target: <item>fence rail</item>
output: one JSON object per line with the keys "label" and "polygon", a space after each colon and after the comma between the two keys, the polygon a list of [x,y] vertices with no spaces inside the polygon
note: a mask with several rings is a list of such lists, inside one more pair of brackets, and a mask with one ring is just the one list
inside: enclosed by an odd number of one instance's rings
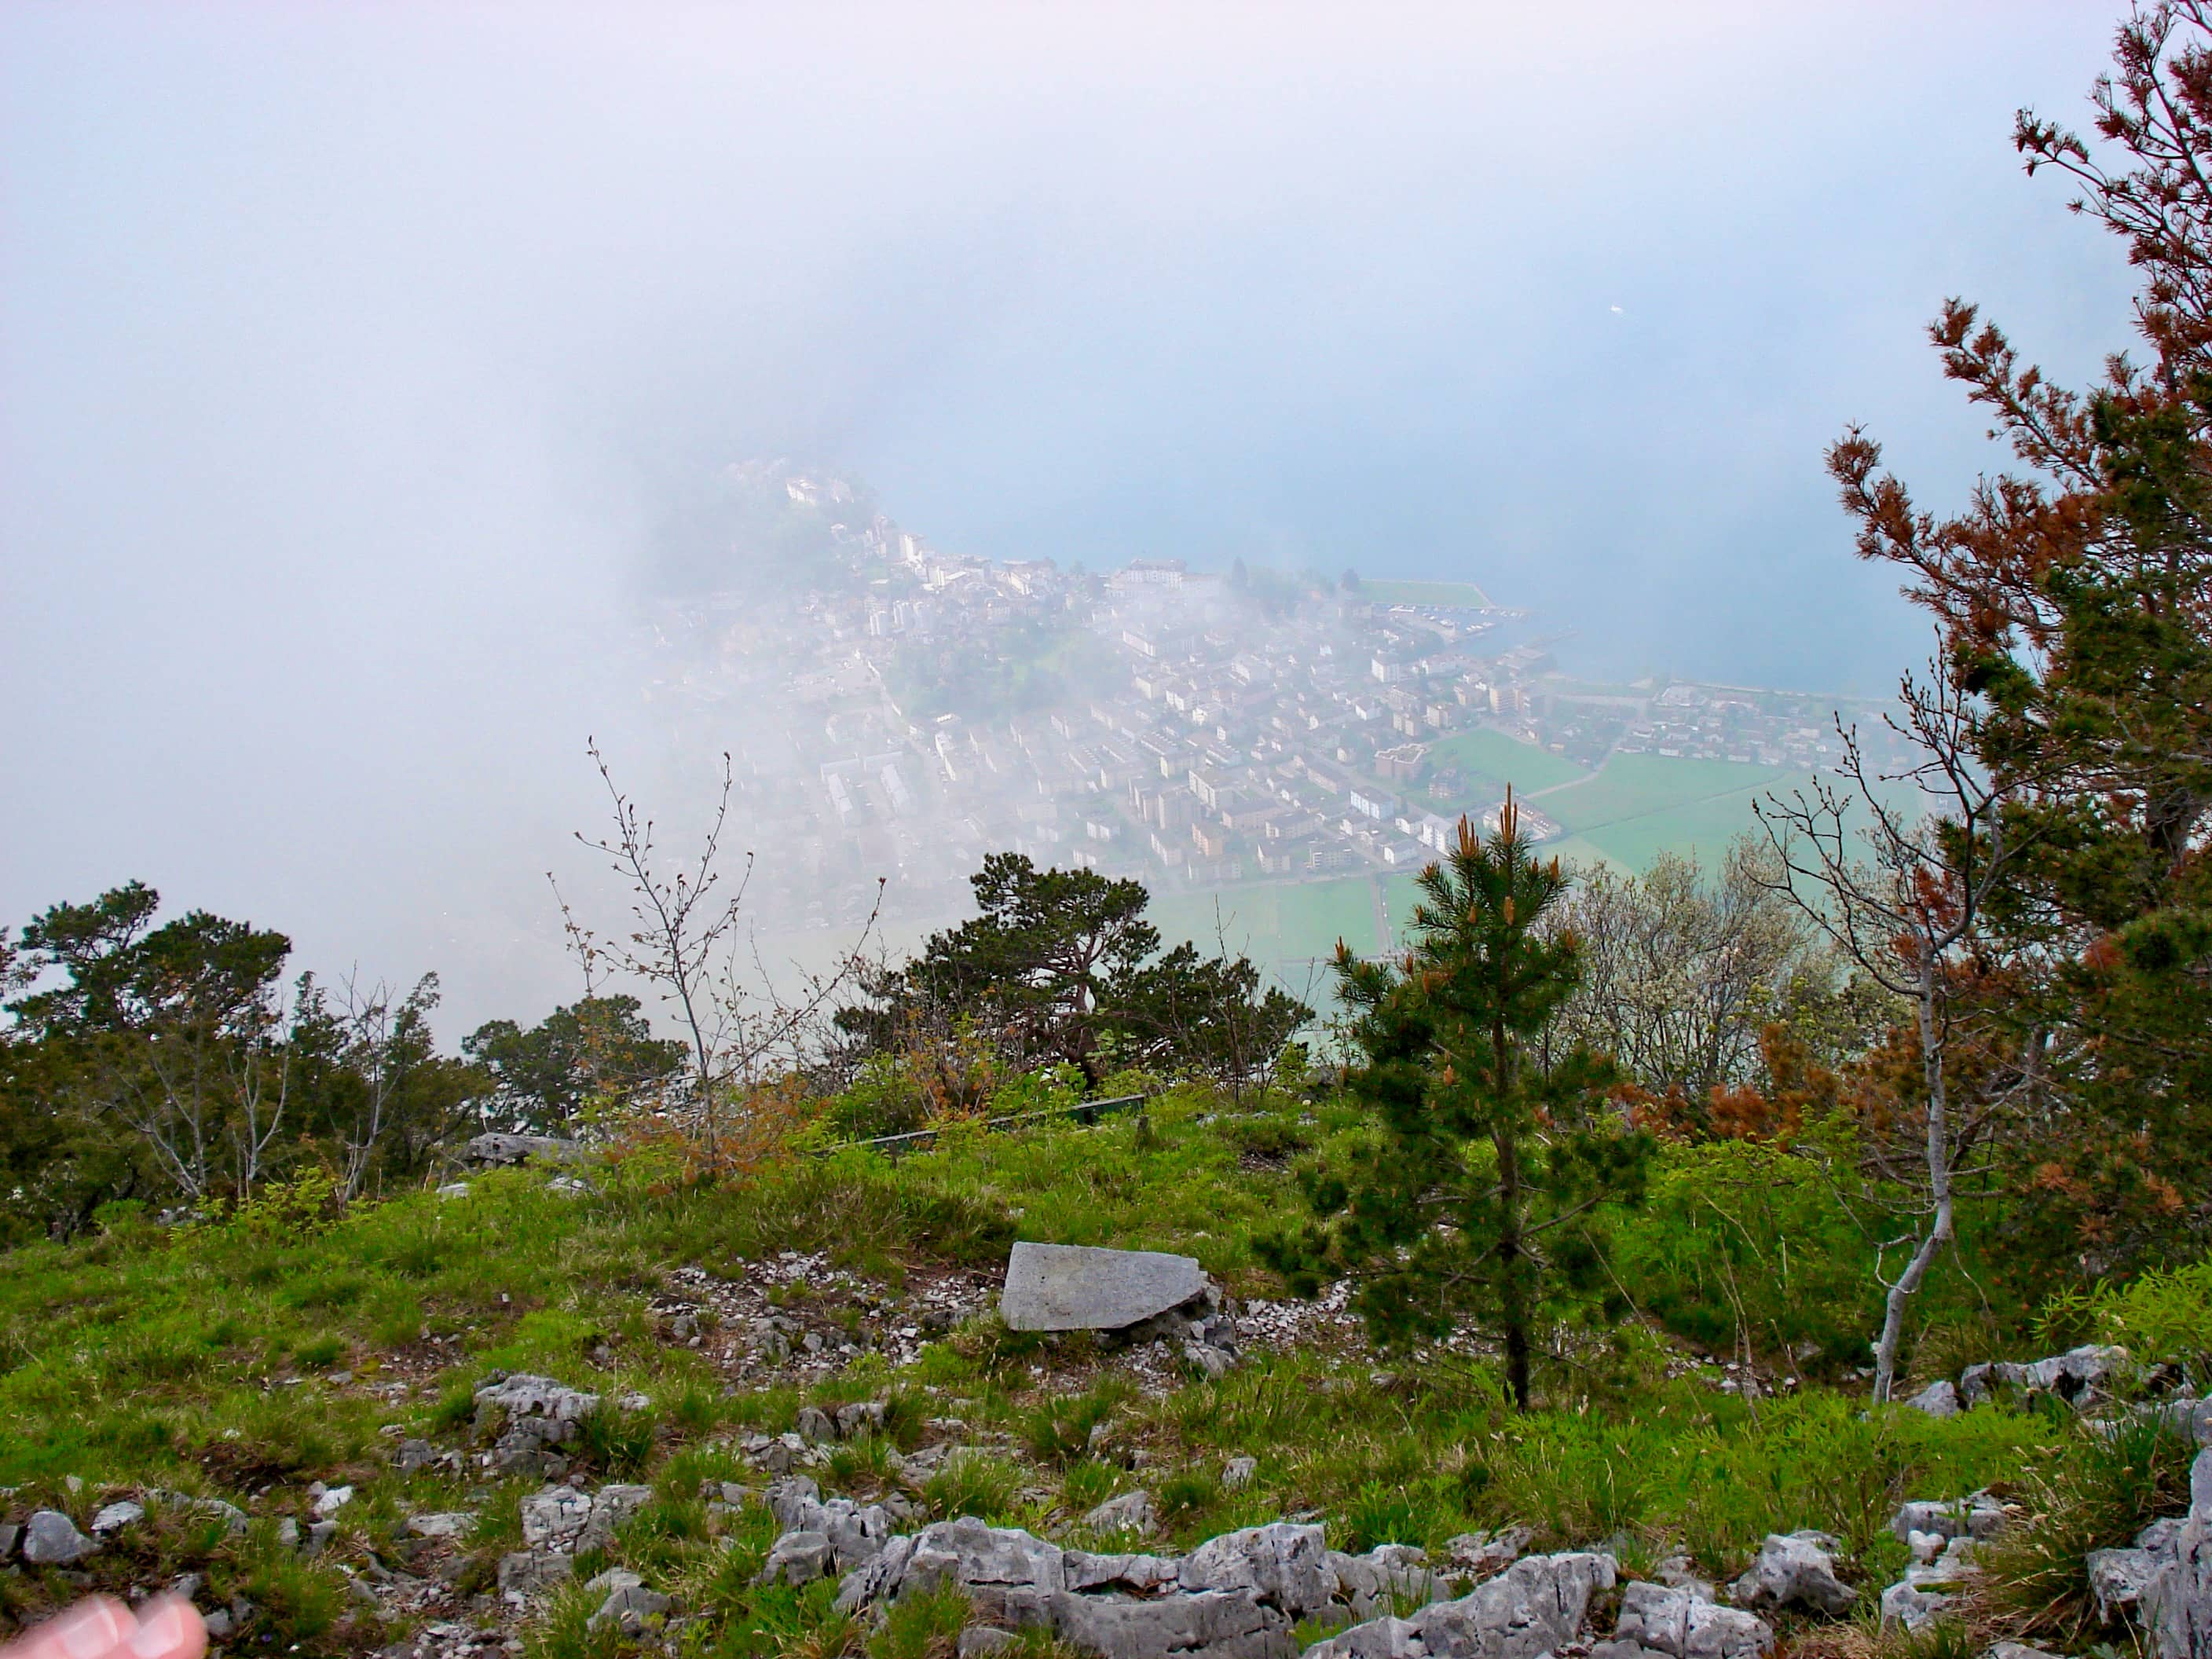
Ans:
{"label": "fence rail", "polygon": [[[989,1131],[1014,1128],[1066,1117],[1082,1124],[1094,1124],[1104,1117],[1132,1110],[1141,1117],[1150,1095],[1139,1094],[1078,1102],[1072,1105],[985,1119],[981,1126]],[[944,1131],[935,1128],[925,1129],[850,1141],[818,1149],[822,1156],[854,1148],[875,1148],[890,1154],[927,1147]]]}

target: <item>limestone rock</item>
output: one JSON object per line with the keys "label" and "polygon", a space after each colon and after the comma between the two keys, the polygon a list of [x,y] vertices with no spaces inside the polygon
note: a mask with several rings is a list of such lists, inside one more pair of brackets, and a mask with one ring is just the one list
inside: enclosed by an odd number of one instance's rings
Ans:
{"label": "limestone rock", "polygon": [[634,1639],[644,1634],[647,1620],[665,1615],[672,1604],[670,1597],[636,1584],[613,1589],[586,1623],[589,1628],[613,1625],[623,1636]]}
{"label": "limestone rock", "polygon": [[1916,1500],[1905,1503],[1892,1518],[1889,1530],[1901,1541],[1909,1542],[1916,1531],[1944,1540],[1964,1536],[1984,1541],[1997,1535],[2004,1528],[2008,1516],[2002,1502],[1984,1491],[1956,1500]]}
{"label": "limestone rock", "polygon": [[1482,1579],[1503,1571],[1521,1556],[1534,1536],[1530,1528],[1516,1526],[1498,1531],[1457,1534],[1448,1540],[1445,1547],[1455,1571],[1465,1576]]}
{"label": "limestone rock", "polygon": [[549,1552],[525,1550],[503,1555],[497,1569],[497,1585],[502,1595],[518,1601],[542,1593],[574,1577],[574,1562],[568,1555]]}
{"label": "limestone rock", "polygon": [[479,1134],[464,1144],[460,1152],[465,1160],[473,1164],[488,1167],[515,1166],[532,1162],[562,1164],[574,1162],[584,1155],[583,1145],[572,1139],[494,1132]]}
{"label": "limestone rock", "polygon": [[1772,1629],[1752,1613],[1722,1607],[1687,1589],[1633,1581],[1626,1586],[1615,1634],[1616,1641],[1632,1642],[1643,1650],[1679,1659],[1753,1659],[1771,1650],[1775,1638]]}
{"label": "limestone rock", "polygon": [[1887,1586],[1881,1597],[1881,1619],[1884,1626],[1897,1626],[1911,1633],[1924,1629],[1950,1601],[1950,1596],[1921,1590],[1907,1580]]}
{"label": "limestone rock", "polygon": [[434,1540],[451,1540],[463,1536],[474,1524],[477,1516],[472,1510],[427,1513],[411,1516],[405,1522],[405,1530],[412,1535]]}
{"label": "limestone rock", "polygon": [[755,1582],[764,1585],[783,1582],[796,1587],[830,1575],[835,1567],[835,1551],[830,1539],[820,1531],[801,1528],[786,1532],[776,1540]]}
{"label": "limestone rock", "polygon": [[568,1486],[556,1486],[524,1498],[520,1507],[525,1547],[532,1550],[571,1550],[591,1516],[591,1499]]}
{"label": "limestone rock", "polygon": [[1154,1529],[1157,1521],[1154,1501],[1149,1491],[1140,1488],[1115,1496],[1096,1506],[1083,1516],[1083,1525],[1099,1532],[1128,1532],[1148,1534]]}
{"label": "limestone rock", "polygon": [[1185,1590],[1244,1590],[1286,1613],[1294,1622],[1328,1608],[1334,1589],[1322,1527],[1280,1522],[1223,1534],[1203,1542],[1182,1560],[1177,1580]]}
{"label": "limestone rock", "polygon": [[1367,1620],[1437,1601],[1446,1593],[1442,1582],[1429,1565],[1426,1553],[1417,1547],[1385,1543],[1360,1556],[1329,1551],[1327,1560],[1336,1583],[1335,1598],[1347,1604],[1356,1619]]}
{"label": "limestone rock", "polygon": [[894,1518],[886,1504],[860,1505],[847,1498],[822,1499],[815,1482],[804,1477],[792,1477],[771,1484],[765,1495],[767,1504],[787,1534],[801,1532],[822,1536],[831,1550],[827,1571],[848,1572],[879,1555],[893,1532]]}
{"label": "limestone rock", "polygon": [[1932,1383],[1905,1402],[1908,1407],[1938,1419],[1946,1419],[1958,1415],[1963,1408],[1957,1387],[1948,1378]]}
{"label": "limestone rock", "polygon": [[1180,1564],[1174,1559],[1141,1553],[1093,1553],[1073,1549],[1063,1552],[1064,1588],[1072,1592],[1106,1589],[1147,1594],[1176,1585]]}
{"label": "limestone rock", "polygon": [[1046,1244],[1024,1241],[1012,1245],[1000,1309],[1008,1328],[1030,1331],[1121,1330],[1206,1297],[1212,1287],[1200,1264],[1193,1258],[1162,1253]]}
{"label": "limestone rock", "polygon": [[99,1545],[78,1531],[71,1519],[62,1511],[48,1509],[33,1511],[27,1520],[21,1546],[23,1559],[32,1565],[68,1566],[96,1552]]}
{"label": "limestone rock", "polygon": [[2033,1362],[1987,1362],[1967,1367],[1959,1379],[1959,1391],[1966,1406],[1977,1405],[1994,1397],[2001,1389],[2009,1388],[2027,1394],[2050,1394],[2078,1408],[2109,1395],[2112,1384],[2128,1371],[2132,1363],[2127,1349],[2115,1346],[2083,1345],[2064,1353]]}
{"label": "limestone rock", "polygon": [[603,1486],[592,1496],[587,1517],[573,1546],[577,1553],[609,1549],[614,1542],[616,1531],[652,1498],[652,1487],[644,1485],[615,1483]]}
{"label": "limestone rock", "polygon": [[2158,1659],[2212,1659],[2212,1448],[2199,1453],[2191,1468],[2191,1503],[2187,1519],[2173,1535],[2174,1556],[2155,1573],[2142,1600]]}
{"label": "limestone rock", "polygon": [[1146,1600],[1117,1595],[1088,1596],[1060,1591],[1048,1597],[1047,1620],[1060,1640],[1100,1659],[1166,1659],[1166,1656],[1205,1654],[1210,1659],[1289,1659],[1297,1652],[1284,1614],[1260,1604],[1250,1594],[1238,1591],[1209,1590]]}
{"label": "limestone rock", "polygon": [[1741,1607],[1781,1608],[1795,1605],[1832,1617],[1847,1613],[1857,1596],[1836,1577],[1832,1555],[1838,1541],[1828,1534],[1802,1529],[1790,1534],[1768,1534],[1752,1567],[1730,1588],[1732,1598]]}
{"label": "limestone rock", "polygon": [[1240,1456],[1231,1459],[1224,1466],[1219,1480],[1223,1490],[1232,1492],[1243,1490],[1252,1485],[1257,1475],[1258,1465],[1256,1458],[1249,1456]]}
{"label": "limestone rock", "polygon": [[1305,1659],[1533,1659],[1578,1637],[1595,1593],[1613,1588],[1616,1568],[1612,1556],[1591,1552],[1524,1558],[1463,1597],[1429,1604],[1408,1619],[1382,1618],[1359,1624],[1306,1650]]}
{"label": "limestone rock", "polygon": [[125,1499],[111,1503],[100,1509],[91,1520],[90,1531],[95,1538],[104,1537],[144,1520],[147,1513],[143,1505],[135,1501]]}

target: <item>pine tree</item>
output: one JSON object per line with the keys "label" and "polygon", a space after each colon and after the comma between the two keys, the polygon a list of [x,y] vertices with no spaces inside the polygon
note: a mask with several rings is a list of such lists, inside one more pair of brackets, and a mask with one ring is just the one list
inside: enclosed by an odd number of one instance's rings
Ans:
{"label": "pine tree", "polygon": [[1454,850],[1421,872],[1412,947],[1398,964],[1359,962],[1340,943],[1336,967],[1361,1063],[1346,1073],[1346,1094],[1371,1114],[1372,1131],[1345,1159],[1304,1171],[1303,1186],[1314,1218],[1301,1231],[1269,1241],[1265,1254],[1299,1293],[1312,1295],[1325,1277],[1348,1276],[1371,1337],[1388,1347],[1440,1340],[1468,1322],[1496,1337],[1504,1352],[1507,1386],[1518,1406],[1528,1405],[1533,1340],[1543,1323],[1599,1309],[1617,1316],[1621,1297],[1607,1271],[1601,1206],[1638,1202],[1651,1144],[1608,1107],[1613,1066],[1585,1047],[1544,1042],[1577,980],[1579,945],[1572,934],[1548,924],[1570,883],[1555,860],[1537,861],[1509,795],[1497,833],[1484,839],[1462,818]]}

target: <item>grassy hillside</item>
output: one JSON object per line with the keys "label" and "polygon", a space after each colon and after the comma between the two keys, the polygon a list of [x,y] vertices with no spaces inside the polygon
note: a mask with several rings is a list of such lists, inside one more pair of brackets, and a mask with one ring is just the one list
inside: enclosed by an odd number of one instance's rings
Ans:
{"label": "grassy hillside", "polygon": [[[791,1427],[802,1404],[889,1401],[885,1435],[836,1449],[823,1487],[866,1497],[901,1486],[890,1453],[953,1438],[970,1449],[907,1489],[922,1515],[970,1512],[1068,1539],[1086,1508],[1139,1483],[1155,1491],[1173,1544],[1286,1514],[1318,1511],[1336,1545],[1441,1541],[1465,1528],[1526,1523],[1545,1544],[1609,1540],[1635,1571],[1680,1548],[1711,1575],[1736,1571],[1768,1528],[1818,1525],[1844,1536],[1851,1570],[1877,1583],[1902,1560],[1883,1523],[1902,1498],[1955,1492],[2106,1454],[2062,1419],[1986,1411],[1943,1423],[1906,1411],[1866,1416],[1849,1383],[1871,1311],[1865,1245],[1814,1164],[1743,1146],[1670,1152],[1647,1209],[1618,1222],[1639,1322],[1547,1356],[1540,1411],[1510,1413],[1478,1354],[1371,1352],[1342,1312],[1289,1303],[1255,1259],[1253,1239],[1296,1212],[1291,1161],[1358,1130],[1346,1108],[1282,1098],[1254,1109],[1182,1090],[1139,1120],[962,1136],[895,1164],[867,1152],[789,1158],[714,1188],[684,1188],[647,1152],[592,1171],[593,1192],[567,1194],[530,1170],[476,1177],[462,1196],[421,1193],[330,1219],[273,1202],[229,1223],[164,1231],[125,1216],[92,1241],[0,1256],[0,1484],[17,1488],[9,1513],[52,1504],[84,1523],[106,1498],[158,1491],[234,1503],[252,1518],[240,1535],[174,1502],[86,1565],[92,1582],[122,1589],[189,1571],[252,1605],[252,1630],[300,1653],[361,1653],[438,1619],[501,1619],[490,1580],[538,1479],[481,1467],[471,1391],[494,1368],[544,1372],[603,1396],[576,1453],[581,1475],[647,1481],[653,1498],[581,1571],[626,1562],[699,1616],[693,1651],[854,1651],[868,1638],[830,1620],[826,1594],[750,1585],[772,1532],[757,1507],[707,1508],[701,1482],[763,1483],[738,1443]],[[1005,1250],[1014,1237],[1185,1251],[1248,1299],[1246,1363],[1218,1383],[1141,1352],[1008,1333],[990,1316]],[[1985,1304],[1955,1267],[1925,1292],[1929,1364],[1952,1365]],[[584,1632],[595,1596],[567,1590],[526,1631],[534,1652],[617,1652],[612,1632]],[[306,1559],[279,1540],[283,1520],[309,1521],[313,1481],[354,1489],[330,1549]],[[22,1619],[76,1592],[76,1579],[40,1568],[0,1574],[0,1607]],[[1765,1371],[1793,1379],[1756,1410],[1720,1386],[1746,1334]],[[410,1438],[460,1454],[460,1466],[399,1474],[390,1454]],[[465,1510],[474,1516],[451,1542],[410,1536],[409,1515]],[[786,1364],[761,1358],[762,1319],[809,1337]],[[1258,1459],[1256,1481],[1229,1491],[1219,1470],[1231,1455]],[[380,1572],[428,1589],[372,1595]]]}

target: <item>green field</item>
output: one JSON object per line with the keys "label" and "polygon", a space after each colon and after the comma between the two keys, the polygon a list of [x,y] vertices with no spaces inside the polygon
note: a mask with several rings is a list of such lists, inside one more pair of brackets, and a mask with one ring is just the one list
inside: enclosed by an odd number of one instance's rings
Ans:
{"label": "green field", "polygon": [[[1596,773],[1496,731],[1480,730],[1444,739],[1431,747],[1431,757],[1491,779],[1511,778],[1565,833],[1547,848],[1569,865],[1605,864],[1640,873],[1665,852],[1681,852],[1710,865],[1740,836],[1759,833],[1753,804],[1773,792],[1786,794],[1808,781],[1808,775],[1757,765],[1644,754],[1616,755]],[[1188,937],[1210,947],[1216,936],[1215,902],[1220,903],[1221,937],[1231,949],[1250,954],[1303,994],[1314,963],[1326,960],[1340,936],[1364,954],[1395,942],[1377,938],[1373,896],[1379,883],[1394,936],[1401,933],[1415,900],[1412,873],[1334,878],[1309,884],[1254,885],[1216,892],[1163,894],[1152,912],[1170,943]]]}
{"label": "green field", "polygon": [[1613,755],[1598,771],[1566,787],[1542,794],[1540,809],[1565,829],[1583,834],[1668,809],[1770,787],[1784,775],[1780,769],[1698,759],[1677,758],[1644,753]]}
{"label": "green field", "polygon": [[1381,605],[1422,605],[1449,607],[1487,609],[1491,602],[1483,590],[1472,583],[1412,580],[1363,580],[1356,596],[1361,600]]}
{"label": "green field", "polygon": [[1492,729],[1482,728],[1443,738],[1430,745],[1429,758],[1432,767],[1453,766],[1503,784],[1510,783],[1521,794],[1574,784],[1590,776],[1587,769],[1564,757]]}
{"label": "green field", "polygon": [[1330,956],[1340,936],[1364,954],[1377,949],[1372,879],[1362,874],[1307,883],[1255,884],[1215,892],[1169,893],[1157,896],[1149,913],[1169,945],[1189,939],[1211,951],[1218,937],[1232,951],[1244,953],[1273,968],[1295,992],[1302,989],[1310,963]]}

